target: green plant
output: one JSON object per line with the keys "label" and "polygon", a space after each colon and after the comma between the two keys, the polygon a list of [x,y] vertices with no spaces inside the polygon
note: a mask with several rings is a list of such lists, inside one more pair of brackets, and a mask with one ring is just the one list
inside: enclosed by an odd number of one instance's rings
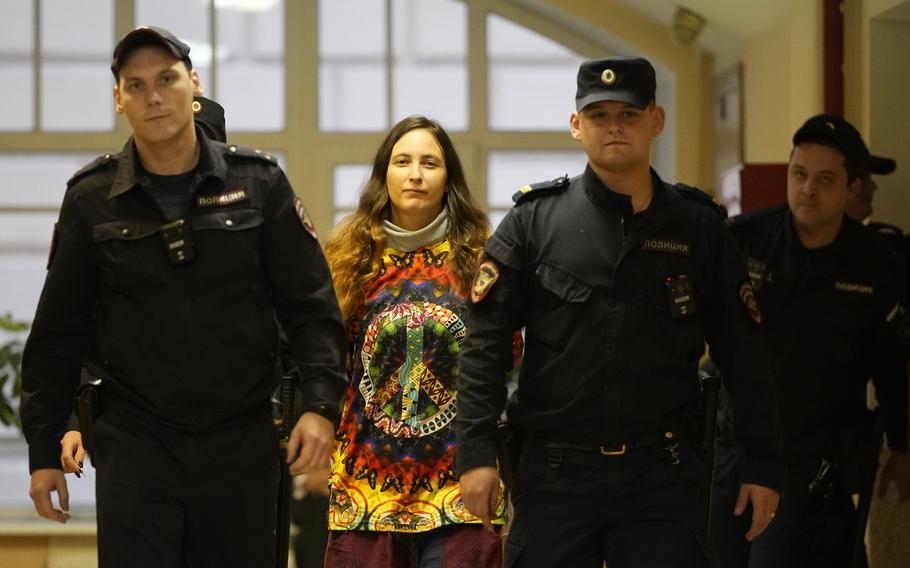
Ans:
{"label": "green plant", "polygon": [[22,390],[21,379],[21,368],[23,344],[23,334],[30,327],[27,322],[15,321],[10,313],[0,315],[0,333],[4,339],[10,338],[0,346],[0,422],[8,426],[15,425],[21,429],[17,409]]}

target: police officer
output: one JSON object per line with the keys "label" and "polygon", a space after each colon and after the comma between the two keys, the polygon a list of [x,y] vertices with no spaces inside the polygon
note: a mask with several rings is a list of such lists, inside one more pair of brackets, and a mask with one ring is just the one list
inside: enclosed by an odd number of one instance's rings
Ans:
{"label": "police officer", "polygon": [[892,159],[879,156],[870,155],[868,168],[861,177],[861,185],[858,190],[848,193],[845,213],[850,217],[858,221],[862,222],[872,215],[874,193],[879,187],[871,175],[887,175],[893,173],[896,168],[896,162]]}
{"label": "police officer", "polygon": [[186,45],[164,29],[142,27],[129,33],[116,45],[112,64],[115,108],[128,118],[134,133],[120,154],[103,156],[76,173],[69,182],[54,235],[46,281],[23,357],[22,421],[29,446],[32,497],[41,516],[64,522],[69,516],[52,505],[50,492],[58,491],[61,507],[66,508],[66,483],[60,469],[60,437],[66,427],[82,362],[101,379],[104,412],[93,428],[100,566],[177,566],[185,553],[192,565],[266,566],[274,563],[277,446],[268,399],[278,372],[278,326],[287,333],[304,379],[305,412],[294,428],[288,449],[292,472],[307,471],[325,465],[333,442],[333,423],[343,386],[344,332],[327,267],[306,212],[271,155],[209,140],[193,125],[193,95],[201,93]]}
{"label": "police officer", "polygon": [[698,189],[665,183],[649,165],[650,144],[664,129],[665,111],[655,104],[655,70],[645,58],[610,58],[582,63],[577,74],[576,110],[570,118],[571,133],[587,153],[588,166],[582,175],[526,186],[514,198],[516,203],[489,241],[471,291],[470,331],[462,347],[458,388],[459,469],[465,506],[474,514],[488,520],[499,496],[494,443],[495,420],[504,406],[513,330],[525,327],[526,346],[517,388],[507,416],[525,438],[513,485],[515,513],[506,551],[509,566],[630,567],[704,566],[706,562],[704,514],[699,487],[705,472],[693,448],[689,421],[700,395],[695,371],[707,339],[734,395],[751,400],[741,417],[740,439],[750,456],[741,491],[755,508],[751,536],[759,535],[774,514],[783,473],[779,461],[779,434],[773,391],[761,351],[760,317],[742,260],[724,223],[723,210]]}
{"label": "police officer", "polygon": [[[902,494],[907,486],[907,366],[901,343],[907,341],[907,320],[902,300],[902,273],[887,242],[845,214],[846,203],[860,190],[873,162],[857,130],[840,116],[820,115],[811,118],[795,132],[788,168],[787,204],[731,219],[731,229],[745,257],[763,315],[766,350],[772,369],[781,414],[784,460],[789,472],[778,514],[766,533],[749,545],[735,519],[743,510],[730,489],[738,480],[738,466],[718,471],[713,520],[723,567],[848,566],[853,542],[853,506],[849,496],[871,482],[878,457],[878,442],[866,408],[866,384],[871,376],[876,389],[889,445],[893,451],[883,471],[882,483],[898,482]],[[828,536],[825,546],[815,538]]]}

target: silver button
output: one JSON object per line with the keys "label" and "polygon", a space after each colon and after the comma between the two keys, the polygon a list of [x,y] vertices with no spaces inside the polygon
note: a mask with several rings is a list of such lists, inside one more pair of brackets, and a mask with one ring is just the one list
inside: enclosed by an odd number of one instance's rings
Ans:
{"label": "silver button", "polygon": [[234,223],[231,219],[227,219],[226,221],[225,219],[225,224],[230,227],[231,227],[235,224]]}
{"label": "silver button", "polygon": [[121,234],[124,236],[130,236],[131,232],[128,228],[124,228],[121,230]]}
{"label": "silver button", "polygon": [[235,145],[232,145],[228,147],[228,148],[230,152],[236,152],[237,148]]}

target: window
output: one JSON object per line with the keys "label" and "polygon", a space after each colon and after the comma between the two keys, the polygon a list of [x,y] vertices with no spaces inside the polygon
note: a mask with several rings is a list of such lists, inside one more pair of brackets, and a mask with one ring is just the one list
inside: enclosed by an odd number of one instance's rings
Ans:
{"label": "window", "polygon": [[0,0],[0,11],[4,16],[0,21],[0,81],[3,87],[0,91],[0,130],[9,131],[28,131],[34,127],[34,106],[33,37],[34,24],[33,19],[34,8],[31,0]]}
{"label": "window", "polygon": [[334,218],[334,224],[338,223],[344,216],[356,209],[361,192],[369,178],[371,170],[371,164],[342,164],[335,166],[333,177],[333,202],[335,211]]}
{"label": "window", "polygon": [[91,10],[77,3],[66,0],[42,0],[40,4],[41,24],[41,71],[40,75],[41,129],[47,131],[113,130],[115,124],[111,88],[113,81],[109,68],[114,37],[112,0],[98,0],[91,4]]}
{"label": "window", "polygon": [[[406,115],[423,114],[439,121],[453,137],[477,202],[487,205],[494,227],[511,206],[511,195],[525,184],[581,173],[585,157],[568,133],[568,117],[574,106],[575,72],[581,59],[611,53],[610,46],[570,22],[549,20],[529,2],[503,2],[496,0],[97,0],[0,0],[0,223],[0,312],[12,311],[16,319],[31,320],[43,282],[49,242],[67,179],[81,166],[102,153],[120,150],[130,132],[129,124],[113,113],[109,64],[115,41],[137,24],[165,26],[191,46],[191,58],[202,79],[206,95],[224,104],[229,141],[273,152],[311,213],[323,242],[335,222],[355,208],[375,151],[386,129]],[[32,518],[24,444],[8,430],[0,433],[0,506],[14,504]],[[93,502],[91,482],[69,484],[76,504]],[[672,146],[656,148],[657,159],[674,160]],[[666,89],[658,68],[663,96],[672,101],[673,85]],[[674,164],[667,167],[657,161],[658,171],[675,172]],[[661,139],[674,140],[669,130]]]}
{"label": "window", "polygon": [[412,114],[423,114],[439,120],[448,130],[459,131],[468,128],[467,11],[465,4],[456,0],[321,0],[319,4],[320,31],[319,35],[320,129],[329,132],[383,131],[402,118]]}
{"label": "window", "polygon": [[568,118],[574,109],[574,100],[577,68],[585,57],[566,48],[554,41],[495,14],[488,14],[487,19],[487,38],[489,125],[493,131],[518,131],[537,130],[565,132],[568,128]]}

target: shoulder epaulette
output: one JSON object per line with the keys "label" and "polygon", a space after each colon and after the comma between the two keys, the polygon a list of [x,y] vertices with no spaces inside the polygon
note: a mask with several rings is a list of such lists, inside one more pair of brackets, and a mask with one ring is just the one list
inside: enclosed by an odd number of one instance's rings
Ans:
{"label": "shoulder epaulette", "polygon": [[678,183],[674,186],[684,198],[693,199],[704,205],[711,207],[714,210],[723,218],[727,218],[727,211],[725,207],[719,203],[709,194],[695,187],[680,183]]}
{"label": "shoulder epaulette", "polygon": [[523,186],[512,196],[512,200],[517,204],[537,197],[548,195],[552,195],[563,191],[568,187],[569,181],[568,176],[567,175],[548,181],[540,182]]}
{"label": "shoulder epaulette", "polygon": [[226,155],[263,161],[272,165],[277,165],[277,159],[271,153],[249,147],[234,145],[228,145],[224,147]]}
{"label": "shoulder epaulette", "polygon": [[67,182],[67,187],[70,187],[82,178],[98,169],[112,160],[114,155],[109,152],[98,157],[84,166],[73,175]]}
{"label": "shoulder epaulette", "polygon": [[869,222],[866,226],[879,234],[888,238],[892,238],[896,239],[904,237],[903,231],[898,227],[889,223],[879,222]]}

